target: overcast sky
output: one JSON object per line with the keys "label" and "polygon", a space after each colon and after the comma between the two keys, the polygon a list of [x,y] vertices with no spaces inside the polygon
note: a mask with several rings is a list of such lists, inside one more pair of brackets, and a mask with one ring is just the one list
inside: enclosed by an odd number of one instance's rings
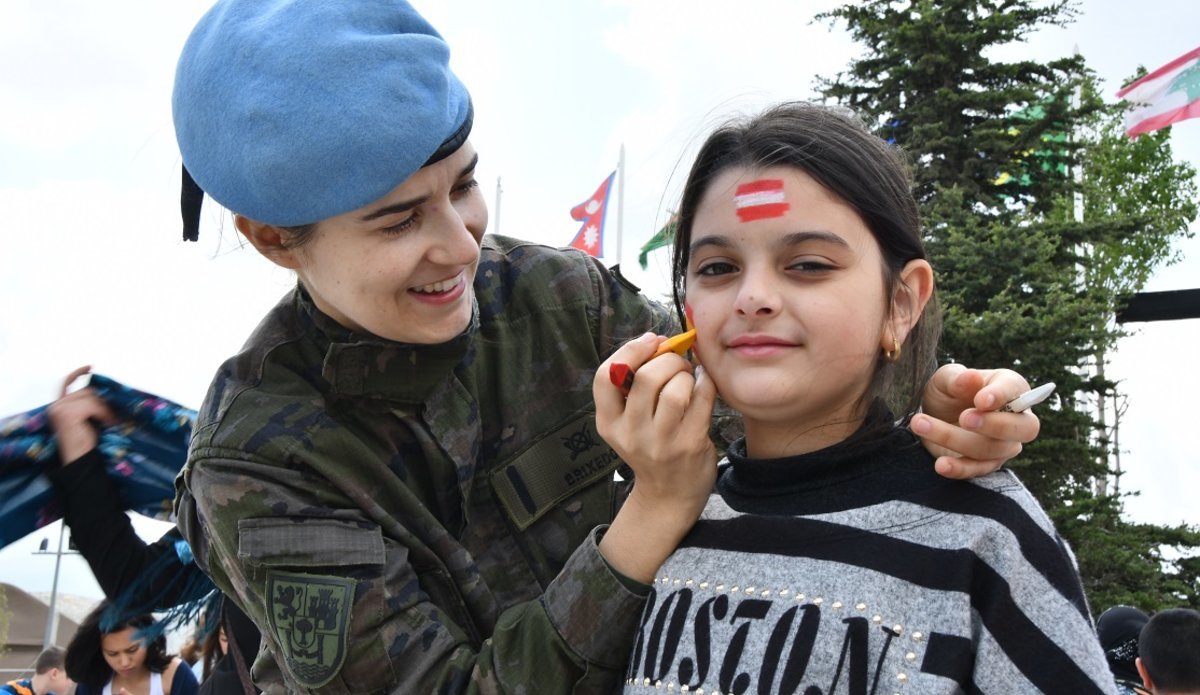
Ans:
{"label": "overcast sky", "polygon": [[[292,277],[237,243],[228,214],[206,202],[199,244],[181,243],[178,206],[180,161],[170,119],[170,91],[178,50],[209,1],[57,2],[4,0],[0,10],[0,157],[0,292],[7,314],[0,326],[0,416],[26,410],[53,399],[61,375],[85,362],[111,377],[197,408],[218,363],[236,351],[260,318],[293,283]],[[636,250],[665,220],[677,197],[689,158],[708,129],[728,116],[778,100],[814,97],[814,78],[842,70],[857,51],[841,27],[812,22],[812,15],[832,3],[761,0],[575,0],[571,2],[416,1],[452,46],[452,65],[473,94],[477,117],[472,139],[481,156],[478,174],[496,226],[496,180],[503,177],[499,232],[549,244],[566,245],[578,229],[568,210],[591,194],[627,149],[622,269],[653,296],[667,288],[667,252],[654,253],[648,273],[636,268]],[[1200,320],[1135,326],[1140,334],[1122,342],[1112,367],[1130,401],[1121,438],[1126,488],[1144,492],[1127,506],[1132,517],[1157,523],[1200,522],[1195,443],[1184,439],[1195,420],[1179,395],[1200,392],[1193,351],[1200,342]],[[1200,5],[1192,0],[1142,0],[1134,13],[1126,0],[1084,0],[1078,21],[1064,29],[1046,29],[998,55],[1053,59],[1078,49],[1104,81],[1109,100],[1140,63],[1151,70],[1196,47]],[[45,531],[1,551],[0,580],[48,591],[54,558],[28,555]],[[1186,260],[1154,277],[1148,290],[1200,288],[1200,240],[1181,245]],[[1172,141],[1176,157],[1200,167],[1200,119],[1175,126]],[[79,558],[68,558],[63,571],[63,591],[100,595]],[[616,231],[616,211],[610,208],[608,234]],[[609,236],[610,264],[616,262],[615,241]],[[162,527],[146,524],[152,538]]]}

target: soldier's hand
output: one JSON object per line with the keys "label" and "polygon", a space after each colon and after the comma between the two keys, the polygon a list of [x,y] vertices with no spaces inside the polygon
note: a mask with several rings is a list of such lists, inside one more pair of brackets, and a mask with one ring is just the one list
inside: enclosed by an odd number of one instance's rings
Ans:
{"label": "soldier's hand", "polygon": [[[597,417],[597,430],[635,472],[634,488],[600,545],[602,554],[620,573],[647,582],[697,519],[714,485],[716,472],[716,451],[708,435],[717,390],[709,377],[680,356],[671,353],[650,359],[662,338],[649,333],[621,347],[597,372],[593,386]],[[626,397],[610,378],[612,364],[625,364],[637,374]]]}
{"label": "soldier's hand", "polygon": [[60,397],[50,405],[47,411],[47,418],[56,435],[59,457],[64,465],[74,462],[96,446],[99,438],[96,425],[111,425],[116,423],[117,419],[107,405],[90,389],[86,388],[70,393],[69,388],[76,379],[90,372],[90,365],[73,370],[65,379],[60,390]]}
{"label": "soldier's hand", "polygon": [[960,364],[944,365],[937,371],[926,388],[922,406],[924,413],[914,416],[910,426],[930,452],[937,457],[936,470],[945,477],[963,479],[981,476],[999,469],[1003,463],[1019,454],[1023,444],[1036,439],[1041,421],[1030,411],[1019,413],[995,412],[1010,400],[1029,390],[1028,382],[1019,374],[1008,369],[990,370],[969,369]]}

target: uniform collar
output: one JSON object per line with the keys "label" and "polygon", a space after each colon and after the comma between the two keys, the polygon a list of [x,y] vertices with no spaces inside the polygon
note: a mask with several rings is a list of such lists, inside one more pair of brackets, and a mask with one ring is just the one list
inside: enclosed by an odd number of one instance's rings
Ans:
{"label": "uniform collar", "polygon": [[301,285],[297,292],[298,306],[312,321],[322,341],[327,343],[321,374],[336,396],[377,398],[407,404],[422,403],[466,356],[479,326],[478,304],[473,297],[471,321],[463,332],[447,342],[431,345],[406,344],[347,329],[319,310]]}

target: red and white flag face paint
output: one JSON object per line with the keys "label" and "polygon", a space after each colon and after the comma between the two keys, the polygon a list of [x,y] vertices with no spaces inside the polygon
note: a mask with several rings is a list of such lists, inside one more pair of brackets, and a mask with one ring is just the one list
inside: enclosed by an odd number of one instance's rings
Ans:
{"label": "red and white flag face paint", "polygon": [[735,201],[736,213],[742,222],[778,217],[782,216],[789,210],[790,206],[786,201],[783,187],[783,181],[779,179],[762,179],[737,186],[735,193]]}

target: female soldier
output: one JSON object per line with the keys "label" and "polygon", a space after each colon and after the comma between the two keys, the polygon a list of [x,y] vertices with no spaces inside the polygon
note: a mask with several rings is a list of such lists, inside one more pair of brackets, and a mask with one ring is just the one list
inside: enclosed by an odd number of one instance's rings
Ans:
{"label": "female soldier", "polygon": [[[270,692],[608,692],[616,683],[653,573],[693,523],[707,498],[716,456],[708,435],[714,388],[684,369],[672,377],[671,397],[698,405],[677,422],[679,437],[636,472],[636,486],[612,483],[620,459],[596,434],[590,384],[603,356],[639,334],[648,342],[676,328],[666,309],[647,300],[587,256],[484,234],[488,216],[474,176],[477,154],[467,140],[473,117],[468,92],[448,68],[448,47],[404,0],[334,3],[222,0],[201,20],[182,51],[172,105],[184,166],[199,187],[235,214],[236,227],[263,256],[297,273],[300,283],[263,321],[240,353],[221,366],[199,414],[188,463],[177,483],[180,526],[201,565],[260,627],[267,644],[253,668],[257,683]],[[999,404],[1028,387],[1015,375],[945,372],[927,405],[955,415],[972,400]],[[934,428],[938,443],[985,458],[1012,456],[1016,443],[988,441],[980,432],[1026,441],[1036,434],[1036,419],[1012,432],[995,431]]]}

